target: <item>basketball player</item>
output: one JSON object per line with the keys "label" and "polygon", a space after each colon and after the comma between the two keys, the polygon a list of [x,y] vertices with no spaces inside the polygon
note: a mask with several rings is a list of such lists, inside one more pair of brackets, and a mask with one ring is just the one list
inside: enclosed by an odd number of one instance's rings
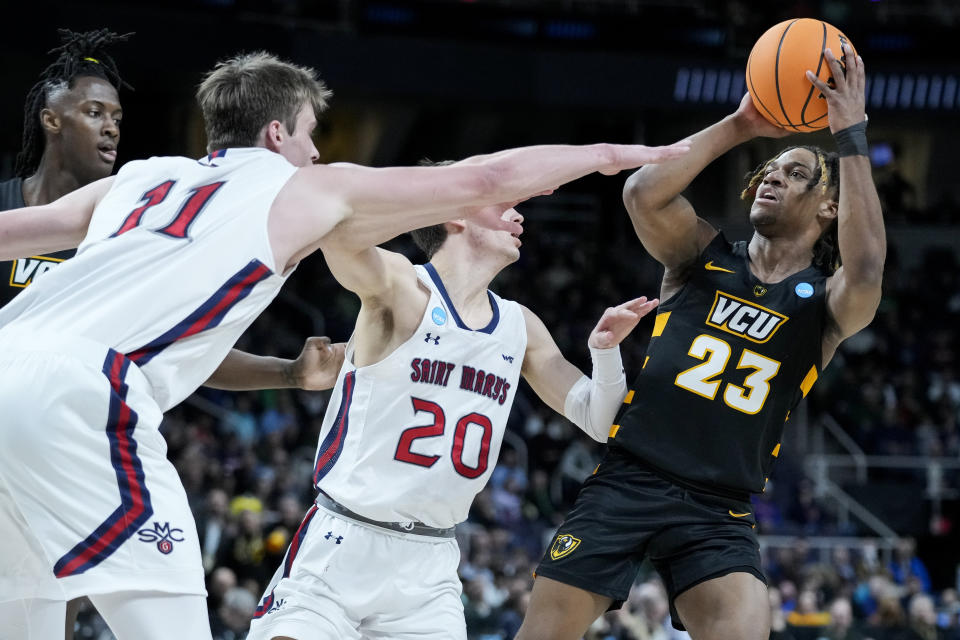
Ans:
{"label": "basketball player", "polygon": [[[595,367],[592,380],[564,358],[541,320],[527,308],[487,290],[497,273],[519,258],[520,233],[483,228],[473,221],[461,219],[413,231],[413,239],[431,261],[416,267],[406,258],[335,231],[320,242],[328,265],[339,282],[361,298],[360,312],[321,431],[313,478],[320,494],[304,519],[254,616],[249,639],[292,638],[296,640],[367,638],[467,638],[457,569],[461,555],[454,537],[455,525],[465,520],[471,503],[493,472],[520,374],[552,409],[567,416],[596,440],[605,441],[609,425],[627,393],[618,344],[656,303],[641,297],[606,311],[588,340]],[[523,217],[512,208],[503,213],[504,219],[522,223]]]}
{"label": "basketball player", "polygon": [[839,155],[813,147],[791,147],[761,166],[751,178],[743,197],[752,200],[750,218],[755,230],[750,242],[731,242],[696,214],[681,192],[715,158],[753,137],[787,135],[762,118],[746,95],[735,113],[692,137],[692,152],[683,158],[636,172],[625,186],[624,199],[638,236],[648,251],[665,266],[659,310],[646,363],[611,434],[608,451],[595,474],[587,480],[573,508],[538,567],[529,608],[518,639],[577,639],[597,616],[624,601],[643,558],[650,558],[669,591],[674,624],[685,626],[694,640],[762,640],[769,635],[769,611],[749,495],[762,491],[780,447],[782,429],[791,409],[807,394],[841,342],[871,322],[879,301],[886,243],[879,201],[871,176],[865,133],[863,61],[845,50],[846,76],[829,50],[826,56],[836,83],[834,89],[806,74],[826,99]]}
{"label": "basketball player", "polygon": [[[0,211],[47,204],[78,188],[110,175],[116,159],[122,113],[118,92],[125,85],[109,52],[112,45],[125,41],[130,34],[120,36],[106,29],[77,33],[61,28],[62,45],[50,51],[58,56],[42,73],[27,95],[24,111],[23,145],[17,157],[16,177],[0,183]],[[0,306],[4,305],[38,277],[74,254],[74,249],[0,262]]]}
{"label": "basketball player", "polygon": [[119,638],[209,638],[200,555],[192,516],[158,430],[162,412],[181,401],[208,377],[242,332],[274,296],[291,271],[336,226],[352,239],[374,244],[405,231],[469,212],[471,219],[494,228],[519,229],[519,225],[493,217],[485,206],[522,200],[594,171],[609,173],[686,153],[686,145],[658,148],[613,145],[528,147],[475,158],[451,166],[377,169],[310,165],[319,156],[310,135],[330,93],[311,71],[262,53],[240,56],[217,65],[200,86],[197,94],[205,117],[210,155],[198,160],[170,156],[129,163],[116,175],[79,189],[50,204],[0,213],[0,259],[79,247],[78,255],[31,286],[0,311],[0,540],[0,619],[24,622],[12,637],[62,637],[63,602],[87,594]]}

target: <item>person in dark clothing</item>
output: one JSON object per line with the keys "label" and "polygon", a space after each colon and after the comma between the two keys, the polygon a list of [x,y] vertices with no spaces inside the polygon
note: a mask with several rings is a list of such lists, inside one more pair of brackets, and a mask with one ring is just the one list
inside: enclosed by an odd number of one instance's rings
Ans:
{"label": "person in dark clothing", "polygon": [[[116,64],[108,52],[114,44],[125,41],[130,34],[118,35],[106,29],[77,33],[61,28],[62,45],[50,51],[58,56],[42,73],[27,95],[24,111],[23,144],[16,161],[16,177],[0,183],[0,211],[47,204],[70,192],[111,174],[116,159],[122,113],[118,92],[127,84],[121,79]],[[42,274],[74,254],[74,249],[43,255],[26,257],[0,262],[0,306],[4,305]]]}
{"label": "person in dark clothing", "polygon": [[751,202],[750,221],[755,231],[749,242],[732,242],[698,215],[681,193],[717,156],[757,136],[781,137],[789,133],[768,123],[746,95],[735,113],[693,136],[690,155],[658,166],[643,167],[626,182],[623,198],[635,229],[646,250],[665,267],[660,304],[645,362],[609,434],[607,455],[587,482],[537,570],[529,607],[517,640],[572,640],[581,636],[595,618],[624,601],[645,557],[650,558],[668,590],[674,626],[683,625],[694,640],[767,640],[771,629],[767,590],[761,568],[750,495],[762,492],[781,447],[780,438],[791,411],[809,391],[841,342],[870,323],[879,304],[886,243],[879,200],[871,174],[865,130],[865,75],[862,59],[844,46],[843,63],[828,50],[823,54],[837,84],[830,88],[808,71],[806,76],[827,100],[829,123],[839,154],[808,146],[792,146],[758,167],[749,177],[742,197]]}

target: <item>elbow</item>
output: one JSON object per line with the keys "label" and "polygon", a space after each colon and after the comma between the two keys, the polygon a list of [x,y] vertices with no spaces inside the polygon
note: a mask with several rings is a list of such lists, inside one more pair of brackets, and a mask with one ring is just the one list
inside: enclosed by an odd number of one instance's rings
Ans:
{"label": "elbow", "polygon": [[628,211],[632,213],[638,213],[657,208],[650,197],[650,190],[647,178],[644,174],[644,167],[630,175],[625,184],[622,193],[623,202]]}

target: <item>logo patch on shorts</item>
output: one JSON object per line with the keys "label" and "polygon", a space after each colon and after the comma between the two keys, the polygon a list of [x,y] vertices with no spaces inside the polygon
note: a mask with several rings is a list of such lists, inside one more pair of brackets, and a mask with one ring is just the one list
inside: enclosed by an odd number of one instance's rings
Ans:
{"label": "logo patch on shorts", "polygon": [[574,537],[569,534],[562,534],[557,536],[550,550],[550,556],[552,560],[558,560],[570,554],[579,546],[581,539]]}
{"label": "logo patch on shorts", "polygon": [[173,551],[175,542],[184,542],[183,530],[178,528],[171,528],[169,522],[165,522],[162,526],[159,522],[154,521],[152,529],[146,528],[139,530],[137,533],[141,542],[156,542],[157,549],[165,555],[169,554]]}

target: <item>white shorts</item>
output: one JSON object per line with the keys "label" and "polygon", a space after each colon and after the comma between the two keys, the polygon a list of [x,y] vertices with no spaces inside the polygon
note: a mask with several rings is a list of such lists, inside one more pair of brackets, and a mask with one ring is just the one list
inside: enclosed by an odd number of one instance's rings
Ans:
{"label": "white shorts", "polygon": [[0,538],[0,602],[30,598],[69,600],[79,596],[138,590],[205,595],[204,576],[194,520],[176,471],[166,457],[166,444],[158,429],[162,414],[149,392],[151,387],[139,369],[122,355],[94,342],[31,334],[14,336],[0,333]]}
{"label": "white shorts", "polygon": [[276,636],[286,636],[300,640],[330,640],[372,638],[404,640],[465,640],[466,632],[459,579],[457,573],[460,554],[455,538],[443,538],[395,532],[352,520],[315,505],[308,511],[254,616],[247,640],[268,640]]}

